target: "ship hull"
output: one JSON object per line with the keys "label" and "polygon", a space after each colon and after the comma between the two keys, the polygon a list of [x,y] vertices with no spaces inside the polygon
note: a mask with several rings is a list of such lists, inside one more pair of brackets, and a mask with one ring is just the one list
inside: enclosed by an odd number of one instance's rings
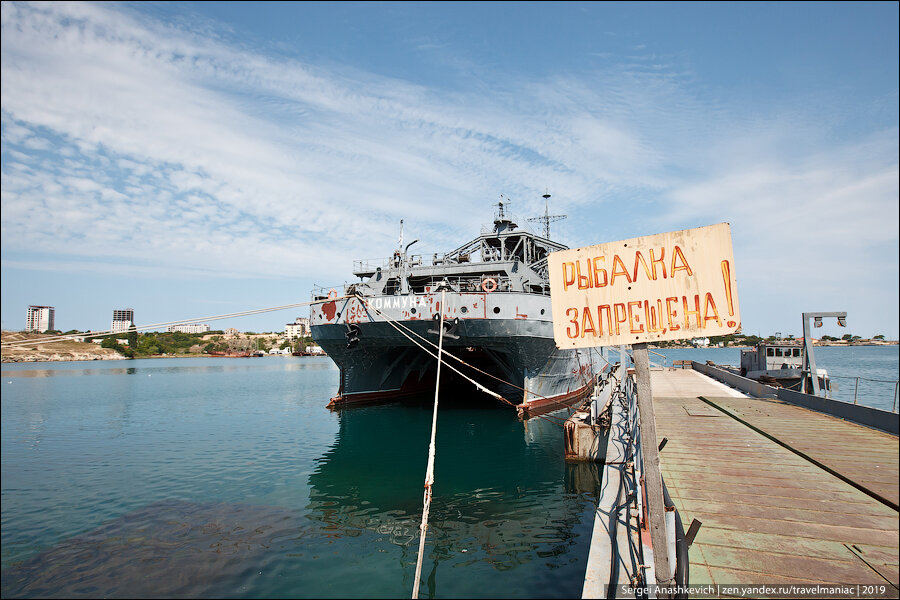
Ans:
{"label": "ship hull", "polygon": [[553,339],[549,297],[530,294],[453,294],[445,295],[442,311],[439,294],[432,294],[335,300],[313,305],[311,312],[311,332],[314,339],[341,369],[339,392],[328,405],[333,408],[392,401],[434,393],[436,381],[436,349],[441,315],[448,331],[443,340],[444,349],[460,360],[447,359],[441,371],[441,389],[450,388],[455,395],[492,403],[491,396],[478,391],[465,377],[471,378],[515,405],[523,416],[530,416],[572,405],[590,394],[597,371],[589,351],[557,349]]}

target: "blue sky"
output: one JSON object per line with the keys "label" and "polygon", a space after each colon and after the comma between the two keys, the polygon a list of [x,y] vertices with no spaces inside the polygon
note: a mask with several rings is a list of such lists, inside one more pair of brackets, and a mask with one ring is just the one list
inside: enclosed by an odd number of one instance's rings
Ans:
{"label": "blue sky", "polygon": [[[29,3],[2,2],[2,327],[21,330],[28,304],[53,305],[59,329],[107,329],[112,309],[133,307],[138,325],[201,317],[306,301],[313,286],[353,282],[352,261],[389,256],[397,243],[400,222],[421,253],[445,252],[476,236],[502,193],[522,219],[543,213],[543,192],[552,193],[550,212],[569,216],[552,227],[555,239],[576,247],[729,221],[744,332],[800,334],[802,311],[848,311],[848,329],[828,324],[816,334],[898,335],[898,3],[515,3]],[[214,327],[277,331],[305,309],[209,323]]]}

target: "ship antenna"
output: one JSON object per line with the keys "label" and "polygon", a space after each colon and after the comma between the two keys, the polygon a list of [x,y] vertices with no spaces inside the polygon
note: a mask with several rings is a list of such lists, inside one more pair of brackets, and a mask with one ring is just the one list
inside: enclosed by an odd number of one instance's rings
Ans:
{"label": "ship antenna", "polygon": [[530,222],[538,222],[543,224],[545,239],[550,239],[550,223],[567,218],[567,215],[549,215],[549,199],[551,195],[545,192],[543,196],[545,200],[545,211],[544,216],[526,219]]}
{"label": "ship antenna", "polygon": [[400,222],[400,230],[398,244],[398,249],[402,248],[403,246],[403,219],[401,219]]}

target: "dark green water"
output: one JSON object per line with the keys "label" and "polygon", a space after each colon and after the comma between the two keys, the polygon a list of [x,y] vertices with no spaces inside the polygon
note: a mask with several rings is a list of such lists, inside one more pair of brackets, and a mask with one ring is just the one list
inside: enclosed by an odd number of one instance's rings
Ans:
{"label": "dark green water", "polygon": [[[330,412],[323,407],[337,388],[337,370],[328,358],[270,358],[262,359],[173,359],[2,366],[2,597],[409,597],[413,585],[431,414],[429,402]],[[480,401],[474,396],[441,403],[438,421],[436,476],[420,597],[580,597],[593,519],[597,473],[594,467],[565,465],[560,427],[544,421],[519,422],[513,411]]]}

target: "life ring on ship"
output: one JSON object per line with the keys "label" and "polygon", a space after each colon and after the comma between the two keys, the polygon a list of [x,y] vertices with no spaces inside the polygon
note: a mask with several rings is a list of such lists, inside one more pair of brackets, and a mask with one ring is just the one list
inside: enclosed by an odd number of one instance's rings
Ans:
{"label": "life ring on ship", "polygon": [[328,293],[328,298],[331,299],[336,299],[337,297],[337,293],[335,289],[333,287]]}
{"label": "life ring on ship", "polygon": [[483,279],[481,286],[484,292],[489,293],[494,292],[497,288],[497,284],[495,280],[491,278]]}

